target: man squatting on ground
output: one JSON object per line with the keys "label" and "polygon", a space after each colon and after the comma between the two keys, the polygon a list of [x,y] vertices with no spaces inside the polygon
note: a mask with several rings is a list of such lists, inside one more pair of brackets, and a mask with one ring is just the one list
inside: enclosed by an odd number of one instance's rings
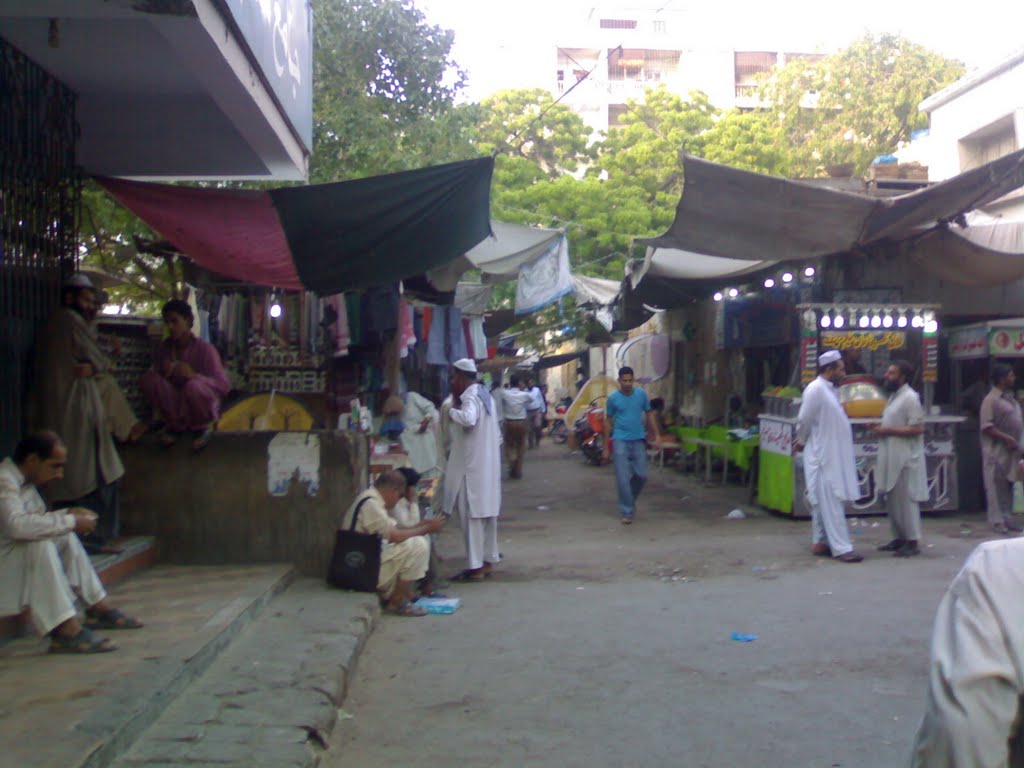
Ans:
{"label": "man squatting on ground", "polygon": [[658,442],[660,438],[658,427],[645,390],[634,386],[634,371],[630,366],[621,367],[618,374],[619,389],[609,396],[606,403],[603,457],[606,462],[614,444],[614,466],[621,523],[632,524],[636,511],[636,501],[648,478],[645,430],[646,425],[650,442]]}
{"label": "man squatting on ground", "polygon": [[923,439],[924,425],[924,413],[918,393],[909,386],[914,373],[913,365],[904,360],[896,360],[888,368],[884,378],[885,389],[890,393],[880,424],[872,426],[872,431],[879,436],[879,452],[876,464],[876,484],[882,495],[891,526],[893,539],[887,544],[878,547],[879,551],[889,551],[899,557],[908,557],[920,554],[919,544],[921,533],[920,502],[928,499],[928,492]]}
{"label": "man squatting on ground", "polygon": [[[96,525],[96,514],[82,506],[49,512],[37,488],[61,477],[67,458],[66,450],[56,433],[45,431],[28,435],[17,444],[13,456],[0,463],[0,615],[17,614],[27,608],[38,631],[51,636],[50,651],[56,653],[98,653],[116,650],[116,645],[93,634],[92,629],[136,629],[143,625],[110,605],[103,587],[76,534],[88,534]],[[76,595],[86,607],[87,622],[84,627],[77,618]]]}
{"label": "man squatting on ground", "polygon": [[797,451],[802,448],[807,499],[812,511],[812,554],[831,557],[842,563],[860,563],[864,558],[852,549],[843,505],[859,497],[859,486],[855,464],[851,424],[839,400],[838,387],[846,373],[840,351],[830,350],[818,356],[819,375],[804,391],[797,421]]}
{"label": "man squatting on ground", "polygon": [[384,603],[385,610],[396,615],[413,617],[426,615],[426,611],[412,603],[414,586],[427,575],[430,553],[429,534],[440,532],[444,524],[444,518],[436,517],[421,521],[413,525],[401,525],[388,514],[406,495],[407,487],[405,476],[397,470],[389,470],[379,476],[372,487],[358,496],[346,512],[341,523],[341,529],[351,530],[353,516],[359,510],[355,531],[363,533],[376,534],[381,537],[381,563],[378,581],[378,593]]}
{"label": "man squatting on ground", "polygon": [[444,482],[443,508],[448,515],[457,515],[464,534],[468,567],[452,577],[453,582],[482,581],[500,560],[497,531],[497,525],[501,502],[501,471],[500,456],[501,436],[498,424],[496,403],[488,390],[477,381],[477,370],[473,359],[463,358],[453,363],[451,407],[445,412],[449,423],[450,451]]}

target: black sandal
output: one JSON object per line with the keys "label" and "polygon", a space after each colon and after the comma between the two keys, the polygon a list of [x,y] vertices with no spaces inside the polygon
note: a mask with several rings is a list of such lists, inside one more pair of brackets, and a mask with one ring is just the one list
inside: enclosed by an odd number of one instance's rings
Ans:
{"label": "black sandal", "polygon": [[124,630],[141,628],[145,626],[135,618],[128,616],[118,609],[112,609],[105,611],[96,611],[89,608],[86,612],[86,628],[93,630]]}
{"label": "black sandal", "polygon": [[84,627],[76,634],[71,636],[56,634],[51,634],[51,643],[49,653],[80,654],[90,654],[111,652],[117,650],[118,646],[106,638],[97,638],[90,629]]}

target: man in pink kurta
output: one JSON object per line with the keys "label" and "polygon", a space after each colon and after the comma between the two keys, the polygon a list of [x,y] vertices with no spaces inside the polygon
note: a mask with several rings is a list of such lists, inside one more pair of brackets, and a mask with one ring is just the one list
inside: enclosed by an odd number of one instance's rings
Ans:
{"label": "man in pink kurta", "polygon": [[218,352],[212,345],[196,337],[191,330],[194,320],[191,308],[185,301],[171,300],[163,308],[162,313],[168,332],[168,338],[163,341],[155,352],[153,368],[141,377],[140,385],[150,403],[159,410],[166,426],[160,442],[168,445],[173,443],[175,433],[193,432],[193,448],[200,451],[208,442],[213,423],[220,417],[220,399],[229,392],[230,386]]}

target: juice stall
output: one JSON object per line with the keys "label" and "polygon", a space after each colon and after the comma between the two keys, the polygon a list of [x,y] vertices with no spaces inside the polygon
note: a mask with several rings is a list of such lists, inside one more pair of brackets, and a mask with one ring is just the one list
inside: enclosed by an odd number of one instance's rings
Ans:
{"label": "juice stall", "polygon": [[[801,315],[800,379],[804,387],[817,376],[817,356],[826,349],[838,349],[863,370],[849,375],[839,392],[853,428],[854,449],[861,496],[848,507],[847,515],[884,513],[875,479],[875,465],[880,443],[869,427],[879,421],[886,399],[877,382],[892,358],[902,358],[913,362],[919,371],[913,387],[921,391],[925,414],[925,445],[929,500],[920,506],[925,511],[956,510],[959,506],[956,439],[958,425],[964,421],[963,416],[943,414],[932,402],[933,387],[937,379],[938,324],[935,318],[936,306],[892,307],[846,304],[800,304]],[[795,450],[798,413],[801,401],[794,388],[766,398],[765,412],[759,415],[760,437],[758,476],[758,502],[766,508],[797,517],[810,517],[810,509],[805,497],[802,454]]]}

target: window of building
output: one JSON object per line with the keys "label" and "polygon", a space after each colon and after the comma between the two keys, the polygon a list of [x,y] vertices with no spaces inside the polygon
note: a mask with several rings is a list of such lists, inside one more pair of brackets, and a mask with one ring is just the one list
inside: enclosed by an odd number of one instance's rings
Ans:
{"label": "window of building", "polygon": [[601,29],[637,29],[637,20],[619,19],[600,19],[599,25]]}
{"label": "window of building", "polygon": [[1003,117],[965,137],[958,142],[961,171],[966,171],[980,166],[1016,151],[1020,144],[1017,138],[1012,114]]}
{"label": "window of building", "polygon": [[658,82],[678,72],[681,52],[677,50],[643,49],[630,49],[616,48],[608,52],[608,80],[632,80],[644,82]]}
{"label": "window of building", "polygon": [[666,20],[653,20],[653,32],[656,34],[665,34],[667,30],[666,27]]}
{"label": "window of building", "polygon": [[627,105],[623,104],[609,104],[608,109],[608,128],[620,128],[626,125],[624,118],[628,111]]}

